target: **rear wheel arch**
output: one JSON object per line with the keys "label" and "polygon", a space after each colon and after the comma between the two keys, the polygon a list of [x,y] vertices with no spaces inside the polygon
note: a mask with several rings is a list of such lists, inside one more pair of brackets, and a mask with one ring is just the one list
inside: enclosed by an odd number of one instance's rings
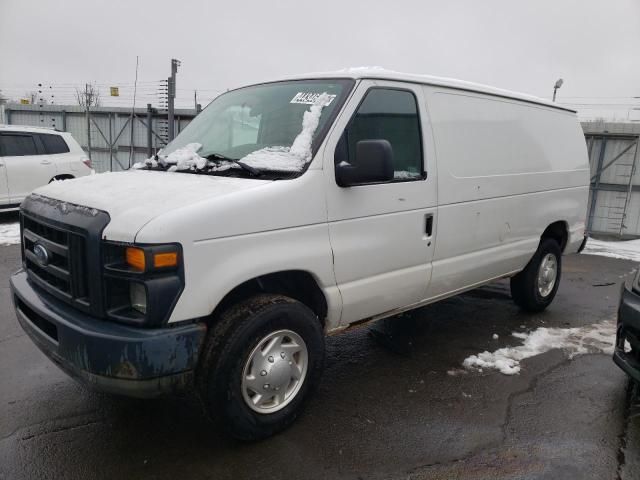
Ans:
{"label": "rear wheel arch", "polygon": [[547,226],[541,236],[541,241],[546,238],[554,239],[560,248],[560,252],[564,252],[566,246],[568,241],[568,225],[566,221],[556,221]]}
{"label": "rear wheel arch", "polygon": [[72,179],[76,178],[73,175],[69,174],[61,174],[54,176],[49,183],[51,183],[54,181],[59,181]]}

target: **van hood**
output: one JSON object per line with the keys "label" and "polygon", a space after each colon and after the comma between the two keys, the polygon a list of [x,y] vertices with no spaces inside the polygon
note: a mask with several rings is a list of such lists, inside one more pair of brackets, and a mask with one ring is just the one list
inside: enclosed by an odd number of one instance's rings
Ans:
{"label": "van hood", "polygon": [[147,223],[161,214],[207,200],[236,194],[241,191],[262,186],[273,182],[265,180],[225,177],[184,173],[163,172],[139,170],[122,172],[97,174],[76,179],[55,182],[34,191],[35,194],[71,204],[107,212],[110,216],[111,220],[103,235],[105,239],[128,242],[133,242],[138,231]]}

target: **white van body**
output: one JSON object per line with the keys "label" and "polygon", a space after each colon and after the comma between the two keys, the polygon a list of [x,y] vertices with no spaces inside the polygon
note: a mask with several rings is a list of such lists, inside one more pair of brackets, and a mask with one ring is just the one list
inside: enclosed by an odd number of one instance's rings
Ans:
{"label": "white van body", "polygon": [[[534,253],[545,229],[555,222],[565,222],[568,236],[564,253],[576,253],[584,238],[589,175],[586,145],[576,114],[542,100],[491,88],[444,79],[359,69],[349,74],[359,82],[306,173],[293,181],[283,182],[175,175],[137,171],[103,174],[78,182],[51,185],[36,192],[45,196],[110,212],[111,221],[103,233],[107,240],[145,243],[180,242],[184,248],[186,287],[168,321],[177,322],[209,315],[228,292],[252,278],[279,271],[299,270],[311,273],[327,299],[326,331],[331,331],[364,319],[380,318],[435,301],[521,271]],[[424,181],[343,188],[336,186],[333,167],[334,151],[341,133],[368,89],[380,86],[410,90],[418,97],[427,177]],[[432,236],[425,235],[425,216],[434,215]],[[342,71],[326,77],[346,76]]]}
{"label": "white van body", "polygon": [[[65,180],[88,175],[92,172],[90,162],[87,156],[80,146],[68,132],[60,132],[50,128],[14,125],[0,125],[0,212],[5,211],[17,210],[23,199],[35,189],[49,183],[54,180]],[[16,138],[21,139],[19,143],[14,142]],[[10,147],[12,151],[5,151]]]}
{"label": "white van body", "polygon": [[[57,182],[36,190],[37,196],[108,213],[101,240],[131,245],[181,244],[185,283],[165,326],[201,325],[252,281],[261,288],[274,279],[294,279],[297,300],[314,299],[306,304],[322,322],[325,334],[340,331],[355,323],[381,318],[419,307],[522,271],[528,264],[547,235],[553,238],[562,254],[577,253],[584,241],[589,177],[588,157],[584,137],[575,113],[545,100],[465,82],[372,69],[357,69],[338,72],[300,76],[289,80],[348,79],[352,86],[303,174],[292,179],[272,180],[140,170],[96,175],[71,182]],[[411,180],[340,186],[336,178],[338,142],[368,93],[377,89],[410,93],[415,100],[420,129],[422,172]],[[16,295],[28,304],[31,294],[22,293],[16,279]]]}

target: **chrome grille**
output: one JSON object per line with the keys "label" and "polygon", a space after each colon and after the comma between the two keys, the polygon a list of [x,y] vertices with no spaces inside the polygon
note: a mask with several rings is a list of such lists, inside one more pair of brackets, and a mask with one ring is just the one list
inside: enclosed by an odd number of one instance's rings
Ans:
{"label": "chrome grille", "polygon": [[[84,236],[76,232],[64,229],[63,227],[50,225],[42,221],[23,214],[22,219],[22,235],[25,267],[32,281],[53,295],[83,309],[90,308],[86,266],[86,240]],[[40,249],[41,257],[36,253]]]}

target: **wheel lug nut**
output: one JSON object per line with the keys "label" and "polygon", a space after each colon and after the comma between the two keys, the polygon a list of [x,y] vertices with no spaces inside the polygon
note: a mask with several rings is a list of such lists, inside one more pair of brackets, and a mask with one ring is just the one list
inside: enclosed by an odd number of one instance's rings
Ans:
{"label": "wheel lug nut", "polygon": [[263,388],[266,390],[268,390],[270,387],[270,385],[268,384],[264,384]]}
{"label": "wheel lug nut", "polygon": [[269,362],[272,363],[274,362],[274,360],[273,356],[269,356],[268,359]]}
{"label": "wheel lug nut", "polygon": [[267,374],[266,370],[262,370],[260,373],[261,376],[266,376]]}
{"label": "wheel lug nut", "polygon": [[286,355],[285,355],[284,351],[283,353],[282,351],[280,355],[282,359],[284,359]]}

